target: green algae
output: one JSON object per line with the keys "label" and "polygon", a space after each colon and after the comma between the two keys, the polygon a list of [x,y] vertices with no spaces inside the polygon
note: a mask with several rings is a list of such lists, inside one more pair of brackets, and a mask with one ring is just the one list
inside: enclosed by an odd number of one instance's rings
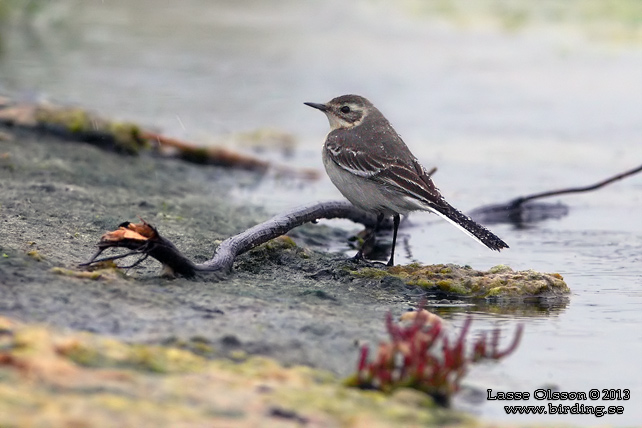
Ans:
{"label": "green algae", "polygon": [[39,106],[35,109],[34,116],[35,122],[41,127],[49,129],[55,129],[61,132],[77,136],[84,140],[90,139],[105,144],[111,143],[116,150],[128,154],[137,154],[143,149],[148,147],[147,141],[143,138],[141,129],[137,124],[107,120],[80,108],[67,107]]}
{"label": "green algae", "polygon": [[239,259],[237,266],[242,269],[257,273],[266,262],[272,263],[281,264],[284,258],[293,257],[297,259],[304,259],[309,258],[309,251],[301,247],[297,246],[293,239],[287,236],[283,235],[257,246],[246,253]]}
{"label": "green algae", "polygon": [[110,281],[117,279],[125,279],[127,276],[122,269],[118,268],[113,262],[104,262],[106,263],[101,263],[89,270],[78,270],[59,267],[55,267],[51,268],[51,272],[58,275],[82,279],[86,279],[95,281],[99,280]]}
{"label": "green algae", "polygon": [[504,265],[497,265],[486,271],[473,270],[470,266],[459,266],[450,264],[424,265],[414,263],[403,266],[396,266],[385,269],[381,268],[367,267],[349,272],[356,277],[380,280],[387,277],[395,277],[400,279],[408,285],[421,287],[455,296],[473,298],[518,298],[559,296],[569,294],[570,290],[559,273],[541,273],[533,270],[515,271]]}
{"label": "green algae", "polygon": [[209,360],[187,351],[171,347],[129,344],[105,337],[87,333],[62,333],[45,326],[19,324],[9,319],[0,317],[0,328],[3,332],[0,353],[0,426],[236,426],[240,427],[265,426],[283,426],[283,420],[273,414],[288,414],[301,423],[308,422],[315,426],[341,427],[356,426],[386,427],[449,424],[453,426],[478,426],[472,419],[454,411],[436,407],[430,398],[417,392],[402,389],[391,395],[346,387],[330,373],[302,366],[286,368],[268,357],[251,357],[240,363],[227,360]]}
{"label": "green algae", "polygon": [[276,261],[287,254],[296,254],[301,255],[304,251],[303,249],[298,247],[292,238],[284,235],[273,239],[252,249],[247,253],[249,257],[253,262]]}
{"label": "green algae", "polygon": [[293,239],[285,235],[271,240],[262,245],[262,247],[269,251],[277,251],[291,249],[297,247],[297,246]]}
{"label": "green algae", "polygon": [[192,372],[202,368],[205,362],[204,358],[200,357],[189,351],[177,348],[137,344],[128,345],[116,340],[100,338],[91,335],[87,335],[77,340],[73,340],[58,346],[58,352],[77,364],[87,367],[94,367],[131,368],[142,371],[161,373]]}

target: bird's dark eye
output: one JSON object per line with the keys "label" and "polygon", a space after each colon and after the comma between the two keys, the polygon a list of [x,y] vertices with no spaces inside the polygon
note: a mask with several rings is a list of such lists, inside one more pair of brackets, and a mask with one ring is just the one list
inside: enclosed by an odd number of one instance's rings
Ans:
{"label": "bird's dark eye", "polygon": [[349,113],[351,111],[350,108],[351,107],[346,106],[342,106],[340,109],[341,112],[345,114]]}

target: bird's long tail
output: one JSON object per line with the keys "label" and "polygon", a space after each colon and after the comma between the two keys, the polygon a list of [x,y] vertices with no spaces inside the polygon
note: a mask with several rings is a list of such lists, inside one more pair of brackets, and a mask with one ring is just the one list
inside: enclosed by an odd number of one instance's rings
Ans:
{"label": "bird's long tail", "polygon": [[483,226],[477,223],[442,199],[439,204],[430,204],[430,210],[439,215],[456,226],[460,229],[479,242],[492,250],[500,251],[501,249],[510,247],[505,242]]}

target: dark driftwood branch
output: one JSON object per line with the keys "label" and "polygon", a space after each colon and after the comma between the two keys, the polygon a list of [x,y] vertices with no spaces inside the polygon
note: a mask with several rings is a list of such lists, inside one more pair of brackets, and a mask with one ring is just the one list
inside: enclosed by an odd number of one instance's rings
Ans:
{"label": "dark driftwood branch", "polygon": [[316,180],[319,178],[319,171],[315,169],[297,169],[279,165],[275,165],[270,162],[248,155],[236,152],[226,148],[217,146],[205,147],[159,134],[146,131],[141,131],[140,136],[146,141],[152,142],[158,151],[166,156],[175,156],[192,163],[232,167],[260,172],[265,172],[271,169],[279,176]]}
{"label": "dark driftwood branch", "polygon": [[105,149],[130,154],[138,154],[151,149],[164,156],[178,157],[189,162],[243,169],[264,173],[269,170],[280,176],[299,178],[309,180],[319,179],[319,171],[312,169],[300,169],[276,164],[222,147],[205,147],[159,134],[140,128],[137,124],[110,120],[88,111],[75,107],[60,106],[49,104],[25,104],[2,98],[0,102],[0,124],[35,130],[55,135],[64,139],[86,142]]}
{"label": "dark driftwood branch", "polygon": [[[138,260],[127,268],[134,267],[150,256],[162,263],[169,272],[187,277],[193,277],[197,269],[194,263],[186,257],[168,240],[160,235],[155,228],[143,221],[140,225],[127,222],[121,224],[118,230],[104,235],[98,245],[98,250],[89,261],[79,266],[89,266],[102,262],[115,260],[130,256],[141,256]],[[127,248],[132,252],[97,259],[108,248]]]}
{"label": "dark driftwood branch", "polygon": [[[197,265],[184,256],[170,241],[159,235],[155,228],[144,222],[140,224],[122,223],[117,231],[106,233],[101,239],[97,253],[86,263],[80,266],[88,266],[103,261],[111,261],[131,255],[150,256],[158,260],[172,273],[187,277],[193,277],[197,272],[228,274],[231,270],[237,256],[257,246],[286,233],[290,230],[308,222],[314,222],[320,219],[344,218],[372,227],[376,221],[374,216],[359,210],[347,201],[329,201],[297,208],[274,217],[224,241],[218,246],[212,259]],[[97,259],[107,248],[126,248],[133,251],[125,255],[118,255]]]}
{"label": "dark driftwood branch", "polygon": [[516,198],[507,204],[509,208],[516,208],[526,202],[537,199],[565,194],[577,193],[595,190],[614,182],[635,174],[642,171],[642,165],[635,168],[616,175],[594,184],[588,186],[569,188],[552,191],[543,192],[527,196]]}
{"label": "dark driftwood branch", "polygon": [[560,203],[554,204],[539,202],[534,204],[533,200],[560,195],[585,192],[595,190],[622,179],[638,173],[642,171],[642,165],[588,186],[569,188],[544,192],[516,198],[506,203],[484,206],[476,209],[470,212],[471,217],[479,222],[488,224],[499,223],[511,223],[519,227],[527,224],[549,219],[560,218],[568,214],[568,207]]}

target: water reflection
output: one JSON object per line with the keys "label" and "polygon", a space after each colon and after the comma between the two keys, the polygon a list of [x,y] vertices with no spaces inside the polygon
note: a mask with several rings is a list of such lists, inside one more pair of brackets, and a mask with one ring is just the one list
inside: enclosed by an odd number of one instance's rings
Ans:
{"label": "water reflection", "polygon": [[453,302],[443,301],[435,303],[429,300],[425,308],[445,318],[451,318],[456,314],[461,314],[466,313],[475,314],[475,317],[487,317],[488,320],[494,319],[495,315],[509,315],[514,319],[558,316],[564,312],[570,304],[570,298],[566,296],[559,296],[555,297],[539,297],[527,298],[523,300],[505,301],[494,301],[490,300],[478,301],[455,301]]}

